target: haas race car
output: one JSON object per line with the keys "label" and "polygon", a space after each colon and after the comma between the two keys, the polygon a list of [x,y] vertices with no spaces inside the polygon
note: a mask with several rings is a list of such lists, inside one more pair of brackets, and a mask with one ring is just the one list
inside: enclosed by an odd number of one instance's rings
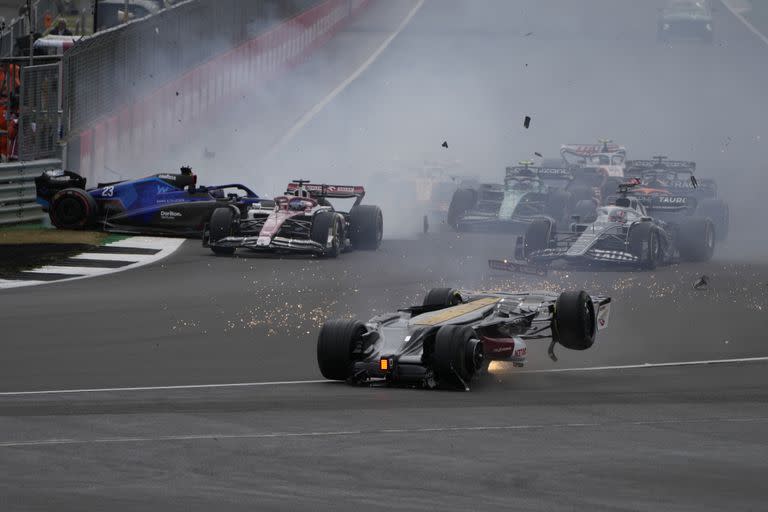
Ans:
{"label": "haas race car", "polygon": [[473,377],[486,371],[491,360],[507,361],[522,367],[526,361],[527,345],[530,341],[549,340],[549,356],[556,361],[554,350],[556,344],[575,350],[587,350],[594,344],[598,331],[607,328],[610,310],[610,297],[590,297],[585,291],[563,292],[558,295],[550,292],[471,292],[448,288],[437,288],[429,291],[420,306],[413,306],[392,313],[375,316],[365,323],[357,320],[337,319],[326,321],[320,331],[317,343],[317,357],[321,373],[327,379],[345,381],[351,384],[380,383],[399,384],[428,388],[468,389]]}
{"label": "haas race car", "polygon": [[244,208],[272,203],[261,198],[246,186],[239,184],[208,186],[196,186],[197,177],[189,167],[182,167],[179,174],[162,173],[143,178],[107,183],[99,183],[96,188],[86,189],[86,179],[73,172],[58,170],[46,171],[35,179],[37,200],[48,213],[52,224],[61,229],[98,229],[115,232],[185,236],[199,236],[214,210],[224,204],[235,204]]}
{"label": "haas race car", "polygon": [[[360,204],[365,194],[363,186],[312,184],[305,180],[295,180],[287,186],[286,194],[275,198],[272,206],[257,205],[249,206],[232,204],[223,206],[214,211],[203,235],[203,245],[219,255],[232,255],[238,247],[258,251],[296,252],[334,258],[342,252],[354,249],[375,250],[380,246],[383,230],[383,215],[378,206]],[[334,198],[356,200],[349,212],[338,211],[327,201]]]}
{"label": "haas race car", "polygon": [[581,187],[569,187],[573,177],[571,171],[564,167],[535,167],[530,161],[521,161],[518,166],[507,167],[503,184],[481,184],[476,188],[461,188],[455,192],[449,206],[447,222],[458,231],[520,232],[537,216],[546,215],[559,220],[567,219],[581,199],[590,203],[579,207],[594,210],[595,204],[590,201],[593,196],[592,189]]}
{"label": "haas race car", "polygon": [[633,190],[633,195],[638,196],[654,216],[664,220],[672,220],[681,215],[691,215],[708,218],[714,223],[716,239],[721,241],[728,237],[730,213],[728,204],[717,196],[717,186],[713,179],[697,179],[695,175],[696,163],[691,161],[669,160],[664,156],[654,156],[652,160],[627,160],[627,175],[636,177],[641,184]]}
{"label": "haas race car", "polygon": [[[641,200],[631,195],[631,190],[639,184],[635,181],[620,186],[619,196],[612,205],[599,207],[594,218],[585,222],[575,217],[568,231],[558,232],[554,219],[543,217],[534,220],[528,228],[524,236],[518,237],[515,252],[516,261],[523,260],[536,265],[546,265],[555,261],[585,265],[598,263],[615,265],[620,264],[634,266],[644,269],[653,269],[657,266],[678,261],[708,261],[712,256],[715,244],[715,229],[711,220],[705,217],[681,216],[674,221],[664,221],[651,217]],[[491,261],[491,268],[515,270],[517,266],[515,262],[508,263],[509,269],[502,263]],[[669,208],[664,203],[668,198],[661,197],[659,204]]]}

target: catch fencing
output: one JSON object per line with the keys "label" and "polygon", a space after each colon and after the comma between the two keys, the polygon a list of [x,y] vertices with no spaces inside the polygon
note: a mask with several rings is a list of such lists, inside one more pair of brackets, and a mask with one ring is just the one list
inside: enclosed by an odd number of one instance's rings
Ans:
{"label": "catch fencing", "polygon": [[[131,162],[168,149],[172,145],[194,135],[207,114],[220,110],[239,95],[302,61],[313,50],[324,43],[349,19],[368,4],[368,0],[188,0],[156,15],[108,30],[78,44],[63,56],[63,126],[67,147],[67,167],[80,172],[91,181],[103,175],[106,168],[120,168],[120,162]],[[285,21],[279,23],[271,22],[277,18]]]}
{"label": "catch fencing", "polygon": [[23,161],[59,157],[59,139],[61,114],[60,103],[60,64],[46,64],[42,65],[24,67],[21,71],[21,80],[22,84],[19,107],[19,128],[18,137],[19,159]]}
{"label": "catch fencing", "polygon": [[39,221],[43,219],[45,215],[36,200],[36,191],[34,181],[45,170],[61,168],[63,161],[56,159],[47,159],[31,162],[24,162],[3,164],[0,168],[0,225]]}

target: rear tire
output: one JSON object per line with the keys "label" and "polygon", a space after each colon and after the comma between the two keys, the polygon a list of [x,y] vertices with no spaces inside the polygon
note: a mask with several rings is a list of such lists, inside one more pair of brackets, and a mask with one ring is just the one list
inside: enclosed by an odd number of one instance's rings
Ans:
{"label": "rear tire", "polygon": [[362,340],[362,336],[366,331],[365,325],[361,321],[353,320],[333,319],[325,322],[322,327],[318,336],[317,349],[317,360],[322,375],[328,380],[345,380],[351,375],[352,353],[356,344]]}
{"label": "rear tire", "polygon": [[715,230],[714,225],[710,219],[698,217],[689,217],[682,220],[678,226],[678,236],[677,245],[681,260],[689,262],[705,262],[711,259],[714,251],[715,239]]}
{"label": "rear tire", "polygon": [[51,200],[49,214],[52,224],[59,229],[80,230],[90,229],[94,227],[96,223],[98,212],[98,207],[96,202],[92,196],[85,190],[77,188],[67,188],[56,193]]}
{"label": "rear tire", "polygon": [[529,225],[526,230],[523,240],[523,255],[527,260],[533,252],[548,249],[555,230],[555,223],[551,218],[542,217],[540,218],[535,218]]}
{"label": "rear tire", "polygon": [[695,213],[695,217],[705,217],[710,219],[714,225],[716,240],[723,241],[727,239],[729,229],[730,215],[728,204],[719,199],[705,199],[700,202]]}
{"label": "rear tire", "polygon": [[462,303],[463,301],[461,296],[458,290],[454,288],[433,288],[425,295],[422,305],[426,307],[451,307]]}
{"label": "rear tire", "polygon": [[594,305],[589,295],[584,291],[568,291],[560,294],[556,301],[554,315],[552,321],[553,339],[566,348],[573,350],[587,350],[594,344],[596,332],[595,315]]}
{"label": "rear tire", "polygon": [[353,248],[357,250],[376,250],[380,247],[383,236],[383,215],[379,206],[369,205],[359,205],[352,208],[349,215],[350,239]]}
{"label": "rear tire", "polygon": [[[216,208],[210,218],[209,224],[210,242],[214,243],[233,234],[234,214],[233,210],[228,207]],[[232,247],[219,247],[211,244],[210,249],[217,255],[226,255],[230,256],[234,254],[237,248]]]}
{"label": "rear tire", "polygon": [[638,264],[641,269],[648,270],[654,270],[658,265],[660,258],[661,250],[659,234],[654,226],[649,222],[641,222],[631,226],[628,234],[629,252],[638,258]]}
{"label": "rear tire", "polygon": [[[342,224],[338,214],[328,211],[320,211],[313,216],[310,237],[312,241],[322,245],[323,249],[322,256],[329,258],[336,258],[341,251],[342,235]],[[330,247],[328,246],[329,236],[331,237],[331,243]]]}
{"label": "rear tire", "polygon": [[454,192],[447,214],[447,223],[456,230],[458,230],[458,224],[461,217],[475,206],[477,202],[477,192],[473,189],[459,189]]}
{"label": "rear tire", "polygon": [[477,369],[472,360],[473,349],[483,348],[472,342],[475,337],[474,331],[471,327],[456,325],[444,325],[437,330],[433,358],[433,370],[439,387],[453,387],[468,383]]}

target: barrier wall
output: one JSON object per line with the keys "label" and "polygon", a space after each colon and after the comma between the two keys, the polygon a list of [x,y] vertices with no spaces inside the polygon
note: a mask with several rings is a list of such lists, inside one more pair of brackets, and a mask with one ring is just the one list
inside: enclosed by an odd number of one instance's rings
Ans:
{"label": "barrier wall", "polygon": [[152,154],[167,150],[171,146],[189,137],[207,113],[225,108],[228,102],[304,60],[312,51],[326,42],[356,13],[367,6],[370,0],[326,0],[318,5],[225,53],[209,60],[136,102],[100,120],[79,134],[78,147],[69,149],[68,168],[76,170],[92,183],[103,176],[111,163],[121,160],[135,161]]}

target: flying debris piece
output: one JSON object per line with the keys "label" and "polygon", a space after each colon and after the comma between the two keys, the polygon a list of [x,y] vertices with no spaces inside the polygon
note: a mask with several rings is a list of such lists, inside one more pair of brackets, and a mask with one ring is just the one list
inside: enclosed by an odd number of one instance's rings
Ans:
{"label": "flying debris piece", "polygon": [[176,91],[175,94],[177,96],[179,96],[180,95],[178,91]]}
{"label": "flying debris piece", "polygon": [[533,32],[529,32],[525,34],[525,38],[526,37],[533,35]]}
{"label": "flying debris piece", "polygon": [[698,188],[698,183],[696,178],[694,177],[696,176],[691,175],[691,178],[690,178],[692,186],[695,188]]}
{"label": "flying debris piece", "polygon": [[448,148],[448,144],[447,141],[444,141],[441,146],[444,148]]}
{"label": "flying debris piece", "polygon": [[693,288],[696,290],[703,290],[708,288],[709,283],[708,279],[709,279],[707,275],[703,275],[693,284]]}
{"label": "flying debris piece", "polygon": [[534,152],[535,156],[542,158],[543,158],[543,155],[542,154],[538,152]]}
{"label": "flying debris piece", "polygon": [[525,116],[524,121],[524,126],[527,130],[529,128],[531,120],[531,117],[529,116]]}
{"label": "flying debris piece", "polygon": [[204,150],[203,154],[204,158],[208,159],[212,159],[214,158],[216,153],[208,150],[207,146]]}

